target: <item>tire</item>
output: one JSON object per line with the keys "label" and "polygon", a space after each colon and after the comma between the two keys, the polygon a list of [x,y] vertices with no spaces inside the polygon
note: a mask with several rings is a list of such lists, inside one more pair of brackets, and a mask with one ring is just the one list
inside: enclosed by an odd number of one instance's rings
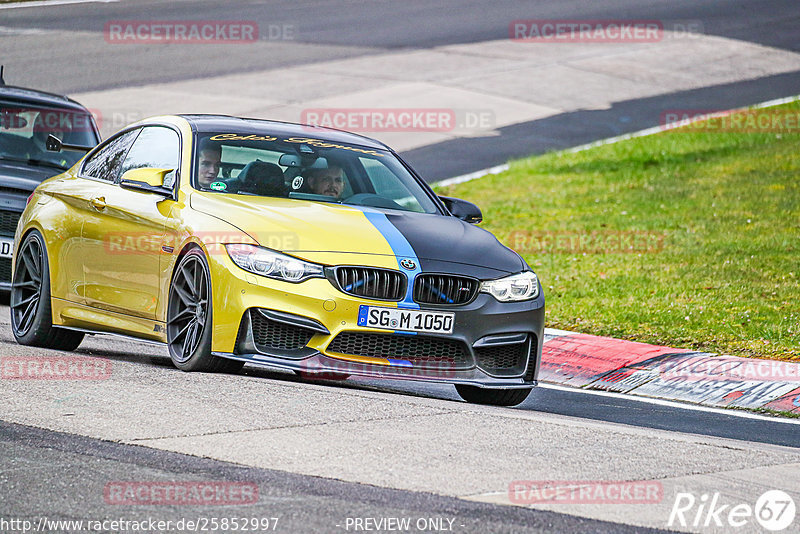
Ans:
{"label": "tire", "polygon": [[19,344],[68,351],[76,349],[84,338],[84,333],[52,326],[49,263],[44,239],[38,231],[32,230],[23,240],[17,255],[10,296],[11,322],[13,335]]}
{"label": "tire", "polygon": [[469,403],[509,407],[518,405],[525,401],[533,388],[508,389],[494,388],[483,388],[460,384],[456,384],[456,390],[463,399]]}
{"label": "tire", "polygon": [[192,248],[181,257],[175,270],[170,288],[167,312],[167,341],[171,360],[178,369],[189,372],[196,371],[222,372],[235,373],[243,367],[245,362],[216,357],[211,354],[212,332],[212,293],[209,268],[202,251],[198,248]]}

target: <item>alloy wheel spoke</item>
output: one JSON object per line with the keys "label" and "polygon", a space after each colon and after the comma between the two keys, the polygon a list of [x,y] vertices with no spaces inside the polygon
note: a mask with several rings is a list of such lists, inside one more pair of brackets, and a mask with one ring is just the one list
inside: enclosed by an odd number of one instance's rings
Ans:
{"label": "alloy wheel spoke", "polygon": [[188,272],[187,265],[184,265],[181,272],[183,280],[188,287],[189,291],[192,296],[195,296],[197,293],[193,278],[193,273]]}
{"label": "alloy wheel spoke", "polygon": [[186,290],[176,283],[174,288],[179,297],[185,305],[189,306],[194,305],[194,301],[191,294],[186,291]]}
{"label": "alloy wheel spoke", "polygon": [[28,328],[34,317],[36,309],[36,305],[38,302],[38,298],[35,300],[30,302],[22,313],[22,317],[23,323],[20,329],[23,331],[27,331]]}
{"label": "alloy wheel spoke", "polygon": [[42,272],[41,264],[42,262],[42,253],[40,248],[37,243],[36,249],[37,247],[36,254],[32,254],[34,262],[34,277],[41,280]]}
{"label": "alloy wheel spoke", "polygon": [[15,306],[21,306],[29,303],[34,300],[38,300],[38,295],[36,294],[32,294],[26,298],[16,304]]}
{"label": "alloy wheel spoke", "polygon": [[185,335],[188,329],[192,326],[193,322],[194,321],[188,321],[180,330],[175,337],[173,340],[177,342],[181,337]]}
{"label": "alloy wheel spoke", "polygon": [[170,322],[174,323],[179,321],[183,319],[185,319],[186,316],[190,316],[194,315],[194,311],[188,307],[186,307],[170,319]]}
{"label": "alloy wheel spoke", "polygon": [[194,326],[191,330],[190,354],[195,351],[199,343],[199,338],[202,327],[198,322],[194,322]]}
{"label": "alloy wheel spoke", "polygon": [[197,265],[198,297],[198,301],[205,300],[207,293],[207,282],[201,263],[196,261]]}
{"label": "alloy wheel spoke", "polygon": [[196,328],[196,324],[194,321],[189,324],[190,327],[186,334],[183,345],[183,355],[188,358],[193,353],[192,347],[194,335],[194,331]]}
{"label": "alloy wheel spoke", "polygon": [[[41,279],[41,273],[39,253],[39,249],[32,244],[26,248],[27,256],[28,261],[26,262],[26,266],[31,277],[35,279]],[[34,246],[36,249],[38,250],[34,250]]]}
{"label": "alloy wheel spoke", "polygon": [[22,256],[24,260],[25,269],[33,280],[40,280],[41,276],[37,269],[36,263],[34,259],[33,254],[31,250],[32,246],[28,246],[23,252]]}
{"label": "alloy wheel spoke", "polygon": [[[189,337],[187,332],[187,334],[183,340],[181,350],[181,356],[185,359],[190,355],[188,354],[187,353],[187,345]],[[186,326],[191,326],[191,323],[188,325]]]}

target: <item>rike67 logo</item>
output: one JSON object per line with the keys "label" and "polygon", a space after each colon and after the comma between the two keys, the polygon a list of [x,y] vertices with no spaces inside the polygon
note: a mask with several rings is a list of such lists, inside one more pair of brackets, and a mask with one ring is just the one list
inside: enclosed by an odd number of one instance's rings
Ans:
{"label": "rike67 logo", "polygon": [[755,521],[766,530],[775,532],[782,531],[793,525],[796,513],[796,506],[791,496],[780,490],[770,490],[761,495],[756,501],[754,507],[747,503],[723,503],[719,491],[711,496],[704,494],[697,498],[692,493],[678,492],[667,525],[669,527],[677,526],[698,528],[711,527],[726,527],[726,531],[733,531]]}

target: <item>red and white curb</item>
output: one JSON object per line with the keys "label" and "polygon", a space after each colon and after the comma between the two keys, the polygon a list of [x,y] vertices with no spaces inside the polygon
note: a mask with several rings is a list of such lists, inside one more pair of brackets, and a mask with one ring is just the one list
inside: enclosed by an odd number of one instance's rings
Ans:
{"label": "red and white curb", "polygon": [[764,408],[781,411],[800,413],[800,363],[729,356],[667,347],[546,328],[539,377],[541,382],[594,390],[598,390],[693,403],[715,407]]}

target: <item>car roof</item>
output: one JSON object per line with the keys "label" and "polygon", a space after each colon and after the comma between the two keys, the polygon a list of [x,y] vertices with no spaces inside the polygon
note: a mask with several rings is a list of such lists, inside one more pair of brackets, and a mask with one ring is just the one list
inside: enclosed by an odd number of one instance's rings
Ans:
{"label": "car roof", "polygon": [[35,104],[84,111],[88,111],[84,106],[66,96],[37,90],[14,86],[4,85],[0,84],[0,99],[13,101],[21,103]]}
{"label": "car roof", "polygon": [[199,133],[224,132],[250,134],[268,133],[286,136],[299,136],[307,138],[317,138],[321,140],[353,144],[376,149],[391,150],[388,146],[372,138],[336,129],[302,124],[251,118],[242,118],[224,115],[178,115],[188,121],[194,130]]}

